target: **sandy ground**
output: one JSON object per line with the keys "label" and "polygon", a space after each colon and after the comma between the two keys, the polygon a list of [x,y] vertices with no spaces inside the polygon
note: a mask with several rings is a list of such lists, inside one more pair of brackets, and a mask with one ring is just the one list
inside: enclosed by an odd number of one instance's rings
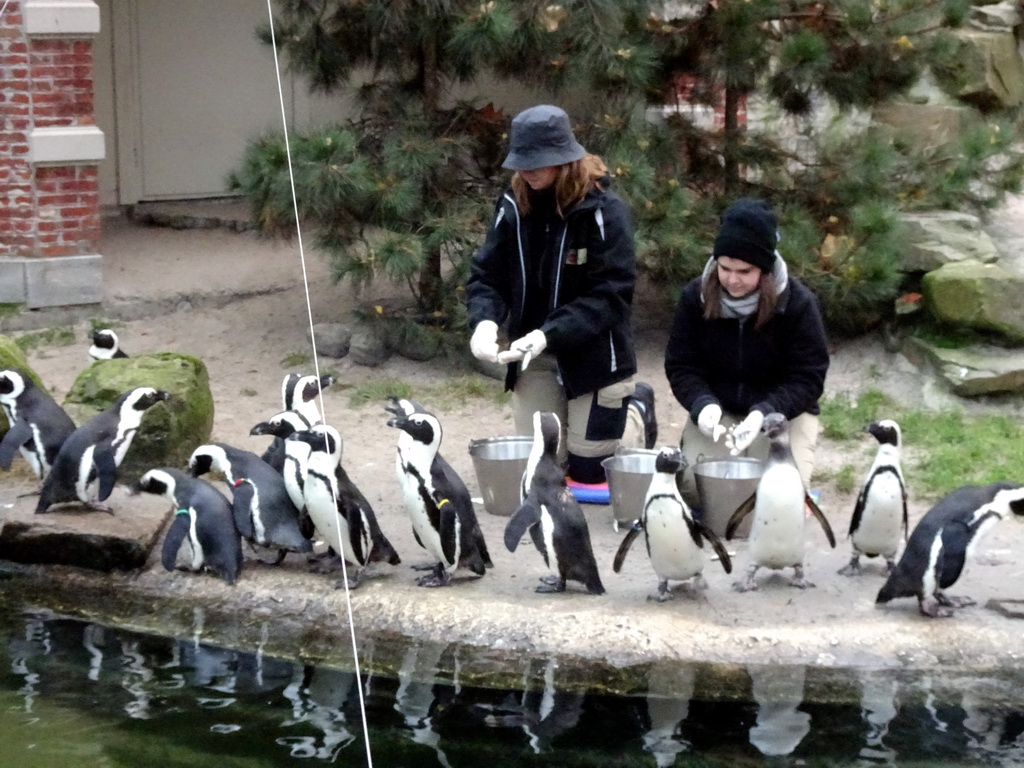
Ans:
{"label": "sandy ground", "polygon": [[[729,542],[735,572],[727,576],[716,561],[706,565],[707,590],[695,595],[677,588],[677,599],[660,605],[646,600],[657,584],[641,542],[634,545],[621,574],[612,573],[612,560],[625,532],[614,530],[610,507],[585,506],[606,595],[590,596],[574,583],[564,595],[535,594],[536,580],[547,572],[539,554],[527,545],[510,554],[501,543],[505,519],[477,509],[495,567],[483,578],[460,578],[444,590],[418,589],[408,565],[427,559],[413,539],[394,477],[395,430],[388,427],[382,401],[355,406],[349,399],[359,385],[391,379],[411,384],[414,397],[439,413],[445,430],[442,451],[476,495],[479,491],[467,448],[470,440],[512,433],[510,409],[497,403],[500,384],[487,380],[494,397],[453,402],[445,383],[454,373],[443,362],[418,363],[394,357],[378,369],[359,367],[347,359],[319,361],[339,379],[324,395],[326,418],[345,437],[344,465],[376,509],[381,527],[404,559],[401,567],[383,567],[350,596],[356,629],[487,647],[497,652],[559,653],[621,665],[658,659],[738,662],[772,660],[826,666],[1013,666],[1024,649],[1024,624],[985,607],[990,599],[1020,599],[1024,563],[1013,555],[1024,539],[1024,523],[1000,525],[952,593],[972,595],[980,604],[939,622],[919,617],[914,600],[899,600],[880,610],[873,601],[883,580],[880,564],[868,560],[863,576],[852,579],[835,574],[850,556],[846,534],[854,498],[839,495],[829,481],[816,486],[840,545],[832,551],[814,520],[806,525],[807,575],[818,587],[801,591],[788,586],[788,575],[761,575],[759,592],[739,594],[729,586],[747,567],[745,540]],[[132,317],[131,307],[149,306],[148,316],[114,323],[129,355],[172,350],[198,356],[208,365],[216,410],[213,439],[261,453],[268,439],[248,435],[252,425],[280,409],[280,383],[289,370],[312,370],[312,362],[291,369],[282,362],[290,355],[309,351],[308,318],[295,248],[221,230],[178,232],[116,223],[108,227],[109,294],[104,310]],[[235,588],[209,577],[166,572],[154,561],[142,574],[110,577],[143,594],[174,594],[178,599],[207,600],[272,617],[315,618],[321,631],[341,633],[346,623],[345,592],[333,589],[335,578],[310,573],[304,558],[290,556],[278,570],[250,562]],[[887,391],[902,402],[944,404],[949,398],[899,356],[887,353],[875,339],[837,344],[827,383],[828,392],[855,395],[867,386]],[[641,376],[656,388],[661,444],[677,440],[683,414],[670,393],[661,366],[666,316],[647,311],[637,322]],[[76,345],[34,349],[29,360],[60,401],[87,360],[86,322],[75,325]],[[327,279],[323,263],[307,254],[313,321],[341,320],[354,301]],[[824,474],[850,462],[866,470],[874,453],[869,436],[858,442],[820,445],[819,466]],[[913,521],[926,511],[927,502],[913,498]],[[131,501],[121,497],[116,514],[130,514]],[[265,294],[228,300],[234,294],[269,289]],[[91,574],[64,574],[64,579],[95,579]]]}

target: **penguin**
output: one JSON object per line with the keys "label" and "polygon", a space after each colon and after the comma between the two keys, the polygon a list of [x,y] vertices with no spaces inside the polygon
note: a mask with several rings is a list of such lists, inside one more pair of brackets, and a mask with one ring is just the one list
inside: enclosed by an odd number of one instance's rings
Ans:
{"label": "penguin", "polygon": [[282,383],[282,411],[299,411],[310,426],[324,422],[317,400],[322,390],[332,385],[335,380],[333,376],[327,375],[316,376],[293,373],[286,375]]}
{"label": "penguin", "polygon": [[243,559],[240,536],[235,526],[230,503],[222,493],[202,478],[195,478],[177,469],[164,467],[149,470],[141,477],[133,490],[137,493],[147,493],[164,497],[174,505],[176,512],[165,537],[162,549],[162,563],[167,571],[175,570],[179,550],[183,542],[189,542],[191,553],[188,569],[197,572],[205,569],[214,572],[229,585],[234,585],[241,571]]}
{"label": "penguin", "polygon": [[862,554],[868,557],[883,556],[889,574],[895,566],[895,557],[901,538],[905,538],[908,530],[907,491],[900,464],[901,444],[901,430],[896,421],[886,419],[869,424],[864,428],[880,443],[876,455],[856,501],[849,529],[853,552],[850,562],[837,572],[841,575],[854,576],[861,572],[859,559]]}
{"label": "penguin", "polygon": [[119,340],[116,333],[109,329],[95,329],[92,333],[92,344],[89,350],[89,356],[95,360],[107,360],[121,358],[127,358],[128,356],[121,348],[119,344]]}
{"label": "penguin", "polygon": [[1010,514],[1024,515],[1024,488],[1013,482],[996,482],[983,486],[965,486],[951,492],[937,502],[918,522],[910,536],[905,550],[877,596],[875,604],[883,604],[900,597],[916,597],[921,614],[935,618],[952,617],[955,609],[975,604],[970,598],[949,596],[943,592],[958,580],[968,561],[994,525]]}
{"label": "penguin", "polygon": [[8,421],[9,429],[0,442],[0,469],[10,470],[15,453],[20,451],[39,481],[43,482],[49,474],[61,446],[76,429],[73,421],[45,390],[37,386],[24,370],[17,369],[0,370],[0,405]]}
{"label": "penguin", "polygon": [[386,409],[392,415],[387,424],[400,430],[396,458],[396,472],[416,540],[436,559],[432,572],[418,579],[417,584],[424,587],[441,587],[450,583],[451,575],[448,569],[466,568],[481,577],[492,564],[473,506],[469,492],[461,478],[439,452],[443,434],[439,420],[421,405],[410,400],[390,397]]}
{"label": "penguin", "polygon": [[346,562],[359,566],[356,573],[346,581],[339,581],[336,586],[354,588],[359,586],[366,566],[374,562],[386,562],[391,565],[400,565],[400,557],[381,530],[372,507],[341,465],[342,439],[337,430],[327,425],[318,425],[309,429],[292,433],[286,443],[301,442],[309,447],[304,490],[304,505],[320,537],[342,554]]}
{"label": "penguin", "polygon": [[286,410],[272,416],[268,419],[258,423],[251,428],[250,435],[271,435],[275,438],[260,457],[280,473],[285,472],[286,456],[286,438],[294,432],[308,429],[316,423],[309,421],[303,413],[293,410]]}
{"label": "penguin", "polygon": [[698,587],[705,587],[702,574],[705,562],[705,540],[714,549],[725,572],[731,573],[732,568],[730,556],[716,534],[703,522],[695,519],[680,493],[677,484],[677,477],[686,467],[686,461],[678,447],[669,446],[661,448],[655,460],[655,471],[646,495],[641,518],[635,522],[624,538],[614,559],[613,571],[619,573],[630,546],[642,530],[645,536],[649,558],[659,580],[657,593],[650,595],[647,599],[664,602],[672,598],[668,583],[670,579],[681,581],[693,580]]}
{"label": "penguin", "polygon": [[78,428],[65,440],[56,457],[51,471],[44,482],[36,510],[37,514],[44,513],[54,504],[79,500],[94,509],[113,513],[110,507],[102,503],[108,498],[114,487],[118,468],[122,462],[140,425],[145,411],[157,403],[171,398],[170,393],[150,387],[136,387],[120,395],[111,407],[95,416],[85,424]]}
{"label": "penguin", "polygon": [[277,549],[276,565],[282,562],[288,551],[307,553],[312,551],[311,541],[302,534],[299,525],[299,513],[289,497],[281,475],[255,454],[223,443],[213,443],[198,446],[190,456],[187,467],[193,476],[200,476],[212,470],[218,471],[224,475],[233,492],[232,508],[236,527],[243,538],[253,546]]}
{"label": "penguin", "polygon": [[534,439],[527,465],[529,488],[525,501],[510,517],[504,530],[504,542],[509,552],[514,552],[525,533],[529,531],[536,547],[556,575],[542,578],[536,591],[540,593],[565,592],[568,579],[583,583],[588,593],[598,595],[605,592],[598,570],[587,523],[579,504],[568,487],[557,457],[561,431],[560,420],[554,412],[534,412]]}
{"label": "penguin", "polygon": [[730,540],[746,515],[753,511],[755,516],[749,536],[749,553],[752,561],[744,580],[733,585],[737,591],[743,592],[758,589],[754,577],[760,567],[779,569],[791,567],[795,570],[792,586],[802,589],[815,586],[805,578],[803,570],[805,508],[810,510],[821,524],[831,547],[836,547],[835,538],[830,525],[818,505],[807,492],[795,463],[790,446],[788,422],[781,413],[771,413],[765,416],[762,430],[770,440],[769,452],[762,475],[754,494],[740,505],[727,522],[725,539]]}

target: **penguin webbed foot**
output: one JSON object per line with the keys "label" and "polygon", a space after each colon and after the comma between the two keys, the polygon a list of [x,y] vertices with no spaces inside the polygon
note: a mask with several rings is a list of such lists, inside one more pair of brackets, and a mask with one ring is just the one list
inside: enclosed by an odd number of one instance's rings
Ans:
{"label": "penguin webbed foot", "polygon": [[790,585],[795,588],[802,589],[814,588],[817,586],[814,583],[809,581],[805,576],[802,566],[794,566],[794,575]]}
{"label": "penguin webbed foot", "polygon": [[942,606],[950,608],[957,609],[976,605],[976,601],[969,597],[965,596],[952,596],[941,593],[935,593],[934,596],[937,603]]}
{"label": "penguin webbed foot", "polygon": [[341,569],[341,558],[332,552],[328,553],[326,552],[314,558],[309,558],[310,568],[310,572],[317,574],[324,575],[334,572]]}
{"label": "penguin webbed foot", "polygon": [[105,512],[114,515],[115,513],[112,507],[99,501],[86,502],[86,506],[90,509],[96,511]]}
{"label": "penguin webbed foot", "polygon": [[335,589],[344,589],[353,590],[358,588],[362,583],[362,573],[361,569],[357,569],[354,573],[350,574],[348,580],[344,578],[337,580],[335,584]]}
{"label": "penguin webbed foot", "polygon": [[943,605],[937,601],[929,601],[919,597],[919,610],[922,615],[932,618],[952,618],[955,614],[954,609],[949,606]]}
{"label": "penguin webbed foot", "polygon": [[535,588],[535,593],[546,594],[563,593],[566,589],[566,580],[557,576],[549,575],[540,578],[541,584]]}
{"label": "penguin webbed foot", "polygon": [[665,580],[658,583],[658,592],[648,595],[647,600],[662,603],[672,600],[675,596],[670,589],[667,580]]}
{"label": "penguin webbed foot", "polygon": [[451,579],[451,574],[447,571],[442,563],[438,562],[432,568],[432,573],[421,577],[415,581],[418,586],[429,588],[435,588],[447,586]]}
{"label": "penguin webbed foot", "polygon": [[850,577],[859,576],[862,572],[862,568],[859,562],[859,556],[855,555],[847,565],[837,571],[838,574]]}
{"label": "penguin webbed foot", "polygon": [[758,566],[751,566],[748,570],[746,577],[741,581],[734,582],[732,586],[734,590],[740,592],[757,591],[759,587],[755,580],[755,576]]}

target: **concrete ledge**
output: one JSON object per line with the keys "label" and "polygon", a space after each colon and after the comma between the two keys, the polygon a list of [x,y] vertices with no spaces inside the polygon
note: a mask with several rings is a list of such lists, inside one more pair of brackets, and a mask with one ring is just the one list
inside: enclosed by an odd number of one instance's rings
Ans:
{"label": "concrete ledge", "polygon": [[22,7],[26,32],[30,35],[50,35],[69,36],[96,35],[100,30],[100,14],[98,6],[93,0],[26,0]]}
{"label": "concrete ledge", "polygon": [[97,164],[105,158],[105,147],[104,134],[96,125],[85,126],[59,126],[32,129],[28,136],[29,152],[29,160],[34,164],[54,163],[63,164]]}
{"label": "concrete ledge", "polygon": [[25,302],[26,289],[25,284],[25,273],[24,264],[27,259],[19,258],[0,258],[0,304],[20,304]]}
{"label": "concrete ledge", "polygon": [[102,256],[98,254],[76,256],[24,259],[25,304],[30,309],[58,306],[100,303],[103,297],[102,278]]}

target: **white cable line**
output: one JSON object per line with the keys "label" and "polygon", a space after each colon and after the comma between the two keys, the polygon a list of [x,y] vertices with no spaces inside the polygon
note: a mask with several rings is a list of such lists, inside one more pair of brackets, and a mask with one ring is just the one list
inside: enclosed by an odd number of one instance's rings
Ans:
{"label": "white cable line", "polygon": [[[272,0],[267,0],[267,4],[272,46],[286,152],[291,193],[296,226],[297,242],[302,270],[303,281],[315,372],[319,385],[320,373],[319,362],[313,326],[313,319],[308,279],[301,229],[287,123],[287,119],[272,8]],[[337,526],[338,536],[338,547],[337,552],[342,564],[342,573],[345,586],[346,607],[353,653],[354,669],[357,681],[361,677],[357,642],[355,635],[351,599],[343,546],[341,538],[341,526]],[[364,697],[361,684],[358,689],[363,732],[368,768],[373,768],[373,764]],[[320,409],[326,425],[326,410],[323,400],[323,387],[319,388]],[[336,506],[337,500],[335,496],[334,501]]]}

